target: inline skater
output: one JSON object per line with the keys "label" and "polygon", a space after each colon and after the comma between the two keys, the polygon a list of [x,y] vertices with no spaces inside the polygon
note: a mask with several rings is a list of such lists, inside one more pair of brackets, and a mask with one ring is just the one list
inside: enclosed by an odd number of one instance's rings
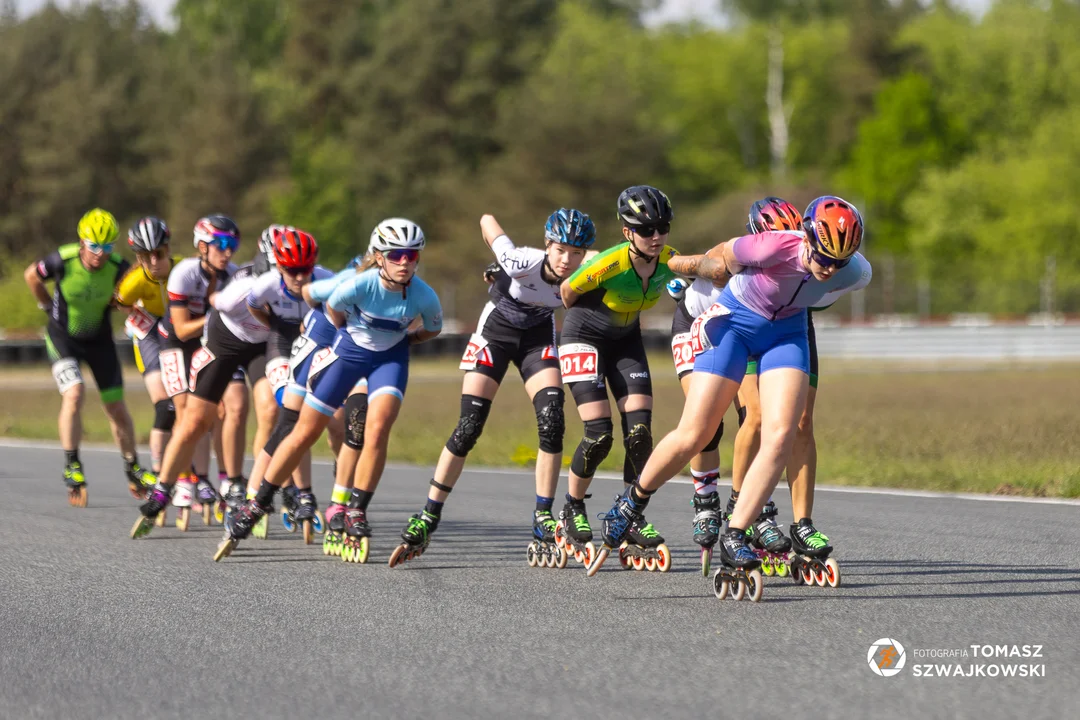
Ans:
{"label": "inline skater", "polygon": [[[584,426],[584,435],[572,458],[566,504],[560,514],[557,541],[569,542],[575,553],[588,563],[593,560],[589,542],[593,536],[585,511],[584,501],[593,476],[612,448],[614,429],[608,395],[609,385],[621,418],[625,455],[622,479],[629,486],[642,470],[653,448],[651,430],[652,388],[638,315],[656,304],[667,282],[675,276],[667,263],[677,252],[666,244],[673,217],[672,205],[665,194],[652,186],[633,186],[621,192],[616,209],[625,241],[585,262],[560,288],[567,311],[563,324],[559,351],[564,382],[569,385]],[[663,538],[643,518],[630,529],[627,548],[619,550],[621,560],[637,569],[668,571],[671,557]]]}
{"label": "inline skater", "polygon": [[[384,468],[390,430],[398,414],[407,384],[410,345],[437,337],[442,325],[441,307],[434,290],[414,274],[426,241],[420,227],[408,220],[393,217],[378,224],[370,237],[372,252],[364,271],[338,285],[325,304],[327,315],[339,329],[332,345],[312,360],[305,403],[293,431],[280,442],[257,494],[226,521],[227,534],[215,555],[215,561],[227,556],[238,542],[249,535],[254,524],[272,508],[273,496],[321,434],[361,378],[368,378],[368,400],[364,446],[355,475],[354,489],[345,513],[343,559],[347,561],[367,562],[370,530],[366,517],[367,508]],[[423,328],[411,332],[407,329],[417,317],[423,320]]]}
{"label": "inline skater", "polygon": [[157,474],[160,470],[161,458],[175,420],[175,408],[167,395],[162,381],[159,355],[161,348],[159,324],[166,313],[168,299],[166,285],[171,269],[181,261],[180,256],[169,256],[170,231],[165,222],[155,217],[144,217],[131,227],[128,234],[128,243],[136,255],[137,265],[124,275],[116,290],[116,302],[129,313],[124,328],[132,338],[136,365],[142,375],[150,399],[154,406],[154,420],[149,439],[152,471]]}
{"label": "inline skater", "polygon": [[539,443],[536,467],[536,502],[532,524],[533,540],[526,549],[529,566],[565,567],[567,552],[554,542],[556,521],[551,514],[561,466],[564,430],[564,394],[555,340],[554,309],[563,305],[558,286],[580,266],[586,251],[595,241],[595,228],[589,216],[572,209],[558,209],[548,219],[545,226],[545,250],[516,246],[492,215],[484,215],[480,221],[483,240],[495,255],[498,268],[493,274],[488,301],[466,349],[459,368],[466,371],[462,387],[461,416],[441,454],[424,509],[411,517],[402,533],[403,543],[390,555],[391,568],[423,553],[438,525],[444,503],[460,477],[468,455],[483,431],[493,400],[511,363],[517,367],[536,413]]}
{"label": "inline skater", "polygon": [[620,545],[631,523],[638,521],[651,495],[704,447],[735,397],[750,355],[758,357],[764,423],[761,447],[747,474],[739,499],[721,541],[721,568],[714,576],[714,589],[721,599],[734,587],[736,599],[749,590],[752,601],[761,599],[760,560],[747,544],[746,528],[758,516],[784,467],[805,402],[809,379],[809,354],[805,309],[851,291],[871,269],[861,256],[852,264],[862,239],[863,221],[856,208],[840,198],[826,196],[813,201],[803,215],[804,232],[769,232],[745,236],[720,244],[704,255],[679,258],[671,262],[674,272],[718,282],[728,281],[719,302],[698,318],[691,329],[697,355],[689,393],[679,425],[660,442],[637,482],[622,494],[604,518],[604,545],[588,572],[591,576],[599,569],[611,548]]}
{"label": "inline skater", "polygon": [[[62,478],[68,489],[69,504],[85,508],[87,501],[86,479],[79,455],[82,432],[84,385],[80,364],[85,362],[93,374],[114,439],[122,455],[130,491],[136,497],[143,497],[156,478],[138,463],[133,423],[123,399],[123,375],[114,340],[110,320],[116,286],[131,265],[112,252],[119,229],[113,214],[96,207],[84,214],[77,225],[78,243],[65,244],[25,270],[24,279],[40,308],[49,314],[46,332],[46,343],[54,377],[63,400],[58,421],[60,441],[66,458]],[[48,280],[55,284],[51,296],[45,285]]]}

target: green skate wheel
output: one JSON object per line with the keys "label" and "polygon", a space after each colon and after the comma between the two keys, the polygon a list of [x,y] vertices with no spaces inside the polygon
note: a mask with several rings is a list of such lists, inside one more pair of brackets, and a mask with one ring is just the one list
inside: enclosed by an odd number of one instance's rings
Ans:
{"label": "green skate wheel", "polygon": [[786,562],[782,561],[777,563],[775,570],[778,577],[784,577],[788,576],[789,572],[789,568]]}
{"label": "green skate wheel", "polygon": [[708,578],[710,574],[713,549],[708,547],[701,547],[701,568],[702,576]]}

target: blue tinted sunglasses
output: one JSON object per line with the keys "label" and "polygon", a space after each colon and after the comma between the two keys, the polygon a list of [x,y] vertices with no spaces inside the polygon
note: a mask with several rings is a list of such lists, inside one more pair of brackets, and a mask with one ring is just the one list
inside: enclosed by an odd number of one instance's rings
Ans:
{"label": "blue tinted sunglasses", "polygon": [[86,248],[92,253],[96,255],[99,255],[103,253],[113,253],[115,243],[108,243],[100,244],[96,242],[84,239],[83,242]]}
{"label": "blue tinted sunglasses", "polygon": [[238,248],[239,243],[239,239],[232,235],[215,233],[212,240],[206,244],[217,248],[222,251],[231,250],[235,252]]}

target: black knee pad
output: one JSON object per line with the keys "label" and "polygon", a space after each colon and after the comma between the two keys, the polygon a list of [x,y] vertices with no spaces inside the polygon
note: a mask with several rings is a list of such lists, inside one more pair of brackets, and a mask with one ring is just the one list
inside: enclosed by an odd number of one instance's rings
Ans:
{"label": "black knee pad", "polygon": [[537,393],[532,400],[536,414],[540,450],[549,453],[561,453],[563,449],[563,443],[565,428],[564,408],[565,394],[562,388],[545,388]]}
{"label": "black knee pad", "polygon": [[722,439],[724,431],[724,423],[722,419],[717,430],[712,439],[703,449],[702,452],[715,451],[718,447],[719,444]]}
{"label": "black knee pad", "polygon": [[167,399],[154,403],[155,413],[153,429],[171,433],[176,417],[175,406],[171,400]]}
{"label": "black knee pad", "polygon": [[742,427],[745,422],[747,414],[746,407],[740,404],[736,403],[736,410],[738,418],[738,424],[740,428]]}
{"label": "black knee pad", "polygon": [[599,466],[608,455],[613,445],[613,434],[614,426],[610,417],[597,420],[585,421],[584,426],[584,435],[575,452],[571,465],[571,470],[578,476],[584,478],[591,478]]}
{"label": "black knee pad", "polygon": [[637,478],[641,473],[653,449],[653,439],[651,433],[651,410],[640,410],[627,412],[622,414],[622,427],[624,435],[623,441],[626,454],[626,463],[624,463],[624,480],[627,474],[632,472],[633,476],[630,481]]}
{"label": "black knee pad", "polygon": [[458,424],[446,444],[446,448],[457,457],[466,457],[473,448],[481,435],[493,401],[470,395],[462,395],[461,402],[461,413]]}
{"label": "black knee pad", "polygon": [[266,442],[263,449],[267,454],[273,456],[281,442],[289,435],[297,423],[299,416],[299,411],[282,408],[278,415],[277,421]]}
{"label": "black knee pad", "polygon": [[368,404],[367,394],[355,394],[348,397],[344,405],[345,444],[350,448],[358,451],[363,449],[364,443],[364,434]]}

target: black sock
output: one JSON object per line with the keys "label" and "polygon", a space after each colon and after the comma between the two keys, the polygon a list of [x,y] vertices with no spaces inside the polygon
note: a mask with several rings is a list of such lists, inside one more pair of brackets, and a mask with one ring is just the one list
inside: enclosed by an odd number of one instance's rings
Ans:
{"label": "black sock", "polygon": [[234,485],[239,483],[240,484],[246,485],[246,482],[242,475],[235,477],[229,477],[228,480],[229,483]]}
{"label": "black sock", "polygon": [[551,513],[554,501],[554,497],[543,497],[537,494],[535,508],[536,512],[544,512]]}
{"label": "black sock", "polygon": [[80,462],[79,459],[78,449],[70,451],[65,450],[65,461],[67,465]]}
{"label": "black sock", "polygon": [[263,479],[254,499],[260,506],[265,507],[272,505],[274,496],[278,489],[278,487]]}
{"label": "black sock", "polygon": [[366,511],[374,492],[354,489],[349,503],[349,507],[359,509]]}
{"label": "black sock", "polygon": [[439,502],[429,499],[428,499],[425,506],[424,511],[433,517],[440,518],[444,502]]}
{"label": "black sock", "polygon": [[630,497],[637,507],[639,511],[643,511],[648,504],[652,494],[644,495],[638,486],[635,485],[630,487]]}

